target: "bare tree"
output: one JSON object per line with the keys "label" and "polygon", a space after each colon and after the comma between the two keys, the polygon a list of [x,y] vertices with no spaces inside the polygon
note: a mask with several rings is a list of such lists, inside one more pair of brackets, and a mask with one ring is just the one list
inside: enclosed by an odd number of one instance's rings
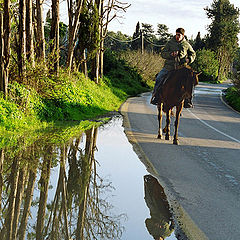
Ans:
{"label": "bare tree", "polygon": [[95,82],[98,83],[99,81],[99,77],[102,78],[103,76],[103,65],[104,45],[104,40],[107,34],[107,31],[109,23],[115,18],[120,16],[117,15],[118,12],[125,12],[130,5],[126,3],[121,2],[117,0],[96,0],[97,7],[99,11],[99,27],[100,43],[99,48],[96,54],[94,73],[95,73]]}

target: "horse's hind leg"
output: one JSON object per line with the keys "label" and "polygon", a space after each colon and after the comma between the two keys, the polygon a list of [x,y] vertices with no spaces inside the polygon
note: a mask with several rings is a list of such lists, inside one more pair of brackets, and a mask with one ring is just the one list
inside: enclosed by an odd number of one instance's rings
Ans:
{"label": "horse's hind leg", "polygon": [[157,138],[160,139],[162,138],[162,127],[161,129],[162,121],[162,106],[163,104],[162,103],[156,107],[158,107],[158,121],[159,125],[158,128],[158,134]]}
{"label": "horse's hind leg", "polygon": [[165,140],[169,140],[170,134],[170,110],[167,110],[166,113],[166,125],[165,130],[166,128]]}
{"label": "horse's hind leg", "polygon": [[175,127],[175,131],[174,135],[173,144],[177,145],[179,144],[178,137],[178,130],[179,124],[180,114],[182,110],[183,106],[183,103],[180,104],[180,105],[176,107],[176,112]]}

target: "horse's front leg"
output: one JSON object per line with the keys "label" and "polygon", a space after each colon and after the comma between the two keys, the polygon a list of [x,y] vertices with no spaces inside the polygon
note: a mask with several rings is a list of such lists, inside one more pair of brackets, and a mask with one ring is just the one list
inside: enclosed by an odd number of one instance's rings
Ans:
{"label": "horse's front leg", "polygon": [[178,106],[176,108],[176,112],[175,127],[175,131],[174,135],[173,144],[177,145],[179,144],[178,137],[178,131],[180,116],[183,106],[183,102]]}
{"label": "horse's front leg", "polygon": [[162,103],[156,107],[158,107],[158,124],[159,122],[158,130],[158,134],[157,138],[160,139],[162,138],[162,125],[161,127],[162,123],[162,108],[163,104]]}
{"label": "horse's front leg", "polygon": [[165,128],[166,132],[165,136],[165,140],[169,140],[170,134],[170,112],[169,108],[166,112],[166,124]]}

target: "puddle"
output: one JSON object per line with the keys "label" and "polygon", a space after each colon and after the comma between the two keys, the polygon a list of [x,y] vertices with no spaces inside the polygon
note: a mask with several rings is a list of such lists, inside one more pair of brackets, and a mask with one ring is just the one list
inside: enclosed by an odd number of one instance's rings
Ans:
{"label": "puddle", "polygon": [[148,174],[145,167],[138,158],[124,133],[121,117],[114,117],[109,123],[97,128],[93,128],[63,144],[59,143],[50,144],[41,139],[20,150],[16,149],[1,149],[0,161],[0,239],[4,240],[13,239],[94,239],[115,240],[156,239],[177,240],[176,233],[174,229],[174,224],[164,190],[155,178]]}

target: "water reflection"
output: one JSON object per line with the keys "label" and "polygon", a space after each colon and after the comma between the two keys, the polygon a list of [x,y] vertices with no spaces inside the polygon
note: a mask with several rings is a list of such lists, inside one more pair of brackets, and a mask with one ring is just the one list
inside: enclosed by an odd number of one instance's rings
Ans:
{"label": "water reflection", "polygon": [[[4,240],[19,239],[77,239],[120,239],[123,229],[121,222],[123,215],[112,215],[111,212],[112,205],[105,199],[101,197],[103,192],[108,191],[112,188],[111,183],[104,180],[97,173],[97,163],[94,157],[98,128],[93,128],[64,144],[59,145],[55,144],[50,144],[42,139],[21,150],[17,149],[1,149],[0,156],[0,219],[0,239]],[[55,176],[51,181],[51,175]],[[85,140],[85,144],[80,144]]]}
{"label": "water reflection", "polygon": [[174,223],[170,212],[170,208],[168,203],[167,198],[164,192],[164,190],[157,180],[157,179],[150,175],[145,175],[144,178],[144,184],[145,198],[144,198],[147,206],[148,206],[150,213],[150,217],[145,220],[146,227],[148,231],[154,239],[158,240],[162,240],[170,236],[174,230]]}
{"label": "water reflection", "polygon": [[[0,150],[0,240],[48,239],[58,240],[65,239],[72,240],[105,239],[115,239],[130,240],[141,239],[176,240],[174,233],[173,224],[167,200],[163,190],[156,179],[150,175],[146,175],[146,169],[132,150],[132,145],[128,142],[122,127],[122,118],[115,118],[108,124],[100,128],[93,127],[85,132],[81,132],[63,143],[62,133],[52,131],[34,141],[24,138],[19,139],[18,146],[13,148],[7,147]],[[113,192],[116,196],[115,202],[109,197]],[[110,174],[110,178],[101,177]],[[59,135],[59,139],[51,140]]]}

